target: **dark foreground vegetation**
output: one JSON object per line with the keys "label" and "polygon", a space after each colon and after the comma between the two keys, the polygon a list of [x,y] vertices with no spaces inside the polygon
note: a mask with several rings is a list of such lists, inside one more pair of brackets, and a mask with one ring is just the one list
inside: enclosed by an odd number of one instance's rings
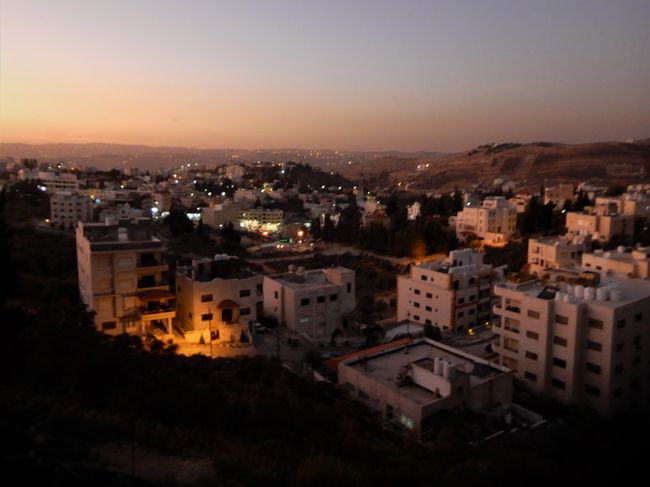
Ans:
{"label": "dark foreground vegetation", "polygon": [[[555,405],[536,405],[561,420],[535,430],[506,435],[473,448],[465,445],[475,434],[452,412],[441,419],[428,447],[380,431],[372,414],[333,386],[313,383],[288,373],[277,361],[263,358],[212,361],[205,358],[176,356],[173,348],[129,337],[109,339],[97,334],[77,298],[73,240],[66,236],[36,232],[30,227],[9,227],[0,214],[0,255],[1,275],[0,316],[4,348],[0,358],[0,435],[2,442],[0,461],[5,485],[152,485],[152,479],[141,474],[143,452],[159,454],[161,471],[173,460],[206,460],[212,469],[193,483],[204,485],[361,485],[500,485],[551,482],[560,477],[565,482],[615,481],[632,474],[643,474],[646,451],[642,446],[650,430],[646,417],[627,417],[601,421]],[[106,444],[123,445],[132,455],[132,463],[120,473],[108,468],[108,460],[100,452]],[[177,485],[181,472],[155,484]]]}

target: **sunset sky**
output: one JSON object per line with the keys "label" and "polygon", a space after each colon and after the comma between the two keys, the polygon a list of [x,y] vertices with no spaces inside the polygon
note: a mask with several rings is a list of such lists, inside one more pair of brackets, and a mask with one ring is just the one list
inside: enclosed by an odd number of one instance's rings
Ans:
{"label": "sunset sky", "polygon": [[650,138],[650,0],[563,0],[299,1],[262,0],[258,1],[32,0],[0,0],[0,142],[104,142],[178,146],[258,148],[284,147],[348,149],[458,150],[489,142],[544,140],[566,142]]}

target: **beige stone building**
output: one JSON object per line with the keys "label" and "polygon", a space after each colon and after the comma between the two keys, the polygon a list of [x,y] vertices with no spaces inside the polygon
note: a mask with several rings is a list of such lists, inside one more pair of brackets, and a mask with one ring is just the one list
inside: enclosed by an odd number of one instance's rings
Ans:
{"label": "beige stone building", "polygon": [[591,240],[589,236],[554,236],[550,237],[530,238],[528,242],[528,261],[529,272],[534,275],[540,275],[544,269],[551,269],[563,267],[568,267],[579,264],[582,255],[590,250]]}
{"label": "beige stone building", "polygon": [[634,215],[624,215],[619,213],[610,205],[604,205],[593,207],[586,207],[583,212],[567,212],[566,217],[567,236],[591,236],[592,240],[604,243],[611,241],[613,239],[621,239],[631,241],[634,235]]}
{"label": "beige stone building", "polygon": [[505,367],[491,363],[456,349],[428,339],[419,339],[409,343],[398,342],[391,348],[384,347],[357,352],[350,358],[343,358],[338,364],[338,383],[346,388],[351,396],[379,412],[385,423],[406,432],[411,431],[418,436],[427,431],[427,419],[437,412],[463,406],[474,410],[503,409],[512,403],[513,373]]}
{"label": "beige stone building", "polygon": [[642,247],[627,249],[620,245],[615,251],[605,252],[602,250],[597,250],[592,253],[586,253],[582,255],[582,266],[586,269],[593,270],[599,272],[603,278],[612,275],[623,277],[646,279],[650,279],[650,248]]}
{"label": "beige stone building", "polygon": [[573,201],[574,197],[574,185],[571,183],[561,183],[555,186],[544,188],[544,204],[552,203],[557,206],[562,207],[567,200]]}
{"label": "beige stone building", "polygon": [[277,319],[280,324],[294,331],[315,339],[330,338],[335,329],[348,326],[352,313],[356,308],[355,285],[355,272],[343,267],[309,270],[289,266],[289,272],[264,277],[264,313]]}
{"label": "beige stone building", "polygon": [[91,223],[81,222],[77,225],[76,234],[78,274],[81,299],[95,314],[95,323],[99,331],[111,334],[129,333],[142,334],[156,331],[171,336],[175,310],[174,294],[170,292],[167,276],[168,266],[162,259],[162,242],[152,235],[151,220],[142,218],[134,220],[119,220],[109,219],[104,222]]}
{"label": "beige stone building", "polygon": [[484,199],[481,206],[477,207],[473,206],[467,206],[456,215],[455,223],[457,236],[462,239],[473,236],[483,239],[486,244],[497,244],[506,243],[510,237],[516,230],[516,218],[517,210],[503,197],[490,196]]}
{"label": "beige stone building", "polygon": [[533,391],[568,403],[580,405],[605,415],[627,409],[637,409],[647,406],[650,365],[648,355],[650,323],[650,286],[643,280],[624,278],[610,278],[601,282],[598,273],[556,270],[549,272],[548,279],[511,280],[495,285],[495,294],[501,299],[494,311],[501,319],[494,329],[499,335],[499,340],[493,346],[500,364],[512,370]]}
{"label": "beige stone building", "polygon": [[50,194],[50,223],[55,226],[64,229],[71,230],[75,228],[78,222],[88,222],[93,220],[93,204],[91,199],[87,196],[69,191],[59,191]]}
{"label": "beige stone building", "polygon": [[433,261],[411,266],[410,274],[397,276],[397,321],[407,320],[422,324],[429,324],[443,330],[462,331],[489,321],[491,316],[492,284],[497,275],[491,265],[483,264],[483,254],[469,249],[451,251],[447,259],[440,261]]}
{"label": "beige stone building", "polygon": [[263,277],[251,272],[239,258],[226,255],[217,255],[212,259],[193,260],[191,265],[178,268],[176,275],[177,314],[177,324],[183,330],[186,341],[193,343],[211,343],[219,345],[230,344],[252,344],[251,335],[251,326],[257,319],[262,309],[263,293]]}

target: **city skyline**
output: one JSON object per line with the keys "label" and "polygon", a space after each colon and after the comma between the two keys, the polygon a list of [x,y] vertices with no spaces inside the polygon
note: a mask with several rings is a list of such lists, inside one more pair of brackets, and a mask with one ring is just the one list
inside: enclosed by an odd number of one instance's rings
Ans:
{"label": "city skyline", "polygon": [[340,3],[274,2],[272,7],[259,2],[233,3],[181,2],[59,2],[52,4],[3,0],[0,5],[0,142],[49,143],[96,142],[206,148],[327,148],[343,150],[457,151],[488,142],[545,140],[571,143],[645,138],[650,124],[650,60],[647,55],[650,40],[646,28],[650,5],[645,2],[553,2],[543,5],[521,5],[514,1],[476,2]]}

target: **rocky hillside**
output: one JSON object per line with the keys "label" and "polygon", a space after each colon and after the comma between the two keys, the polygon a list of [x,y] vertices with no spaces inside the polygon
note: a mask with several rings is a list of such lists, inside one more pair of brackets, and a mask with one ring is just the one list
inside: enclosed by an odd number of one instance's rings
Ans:
{"label": "rocky hillside", "polygon": [[[650,181],[650,138],[632,143],[608,142],[572,145],[542,142],[523,144],[512,143],[483,145],[465,152],[438,156],[428,160],[402,159],[378,160],[373,168],[373,162],[364,163],[364,173],[389,171],[395,180],[408,182],[411,189],[432,190],[450,189],[457,185],[463,187],[472,184],[491,185],[495,178],[503,178],[518,181],[522,187],[537,187],[540,183],[551,184],[561,181],[582,182],[607,185],[616,183],[625,184]],[[343,172],[348,177],[357,175]],[[353,171],[359,173],[359,164]]]}

